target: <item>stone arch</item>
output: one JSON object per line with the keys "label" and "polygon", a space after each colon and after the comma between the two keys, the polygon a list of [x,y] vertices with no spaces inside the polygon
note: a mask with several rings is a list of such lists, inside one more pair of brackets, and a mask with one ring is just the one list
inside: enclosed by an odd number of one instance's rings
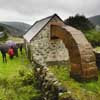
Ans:
{"label": "stone arch", "polygon": [[87,81],[93,79],[98,79],[98,71],[95,61],[95,56],[93,52],[92,46],[90,44],[84,36],[82,32],[76,29],[66,25],[59,25],[51,24],[51,37],[57,37],[63,40],[64,43],[66,48],[68,49],[69,55],[70,60],[71,68],[70,76],[77,80],[82,81]]}

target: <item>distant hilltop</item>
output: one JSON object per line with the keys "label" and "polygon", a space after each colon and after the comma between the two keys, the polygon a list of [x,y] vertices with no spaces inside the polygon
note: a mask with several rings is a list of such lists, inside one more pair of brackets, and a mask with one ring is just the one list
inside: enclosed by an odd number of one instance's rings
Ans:
{"label": "distant hilltop", "polygon": [[[11,35],[16,36],[23,36],[26,31],[32,26],[28,24],[23,22],[0,22],[0,26],[2,26],[6,28],[9,32]],[[95,25],[99,25],[100,27],[100,15],[96,15],[98,16],[94,16],[87,18]]]}
{"label": "distant hilltop", "polygon": [[89,17],[88,19],[95,25],[99,25],[100,27],[100,15],[96,15],[96,16]]}
{"label": "distant hilltop", "polygon": [[21,36],[29,29],[31,25],[21,22],[0,22],[0,26],[2,26],[6,28],[10,33],[11,35],[16,36]]}

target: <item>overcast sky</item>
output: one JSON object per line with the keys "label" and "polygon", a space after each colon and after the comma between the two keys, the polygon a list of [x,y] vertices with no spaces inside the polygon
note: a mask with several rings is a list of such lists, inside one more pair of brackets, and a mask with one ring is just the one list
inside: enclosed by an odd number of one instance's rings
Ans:
{"label": "overcast sky", "polygon": [[20,21],[25,22],[31,24],[35,23],[33,22],[35,21],[48,16],[52,15],[52,14],[56,13],[63,19],[65,19],[69,17],[69,16],[73,16],[78,13],[81,14],[86,15],[84,16],[90,17],[88,16],[100,15],[100,0],[0,0],[0,21]]}

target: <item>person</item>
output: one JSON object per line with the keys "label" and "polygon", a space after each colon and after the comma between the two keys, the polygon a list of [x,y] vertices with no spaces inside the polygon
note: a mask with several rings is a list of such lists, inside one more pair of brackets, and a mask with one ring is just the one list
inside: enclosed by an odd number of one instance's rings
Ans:
{"label": "person", "polygon": [[22,49],[23,47],[21,43],[19,47],[21,53],[22,55]]}
{"label": "person", "polygon": [[3,64],[5,61],[7,64],[6,54],[7,52],[6,47],[5,49],[2,45],[0,48],[0,49],[2,56],[3,60]]}
{"label": "person", "polygon": [[17,58],[18,56],[18,46],[16,46],[18,45],[14,46],[13,50],[14,48],[14,54]]}
{"label": "person", "polygon": [[14,50],[12,46],[11,46],[8,51],[8,52],[10,59],[13,59],[14,54]]}

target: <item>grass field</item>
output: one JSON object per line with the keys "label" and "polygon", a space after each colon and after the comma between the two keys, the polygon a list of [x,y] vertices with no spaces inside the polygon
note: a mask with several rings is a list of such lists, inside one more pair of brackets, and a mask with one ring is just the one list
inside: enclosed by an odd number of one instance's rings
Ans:
{"label": "grass field", "polygon": [[100,41],[100,32],[95,30],[96,29],[91,29],[93,30],[86,31],[84,32],[86,37],[88,40],[89,41],[92,43],[99,43]]}
{"label": "grass field", "polygon": [[61,83],[62,83],[65,88],[67,88],[68,92],[69,90],[73,98],[75,98],[75,100],[100,100],[100,71],[99,73],[99,77],[98,81],[95,81],[80,83],[76,81],[70,77],[70,66],[58,66],[60,67],[56,66],[51,66],[49,67],[50,69]]}
{"label": "grass field", "polygon": [[0,100],[31,100],[35,99],[34,100],[39,96],[39,92],[34,88],[34,78],[33,74],[32,67],[30,64],[30,63],[27,59],[24,52],[23,55],[20,55],[19,53],[19,57],[14,57],[14,59],[10,60],[7,54],[7,63],[3,63],[1,53],[0,54]]}
{"label": "grass field", "polygon": [[[38,90],[37,91],[34,85],[34,77],[32,67],[30,63],[26,57],[25,53],[24,52],[21,56],[19,51],[19,57],[14,57],[14,59],[10,60],[8,54],[7,57],[7,63],[3,63],[1,53],[0,54],[0,100],[39,100],[40,94]],[[100,100],[100,71],[99,73],[99,77],[98,81],[93,81],[86,83],[80,83],[69,77],[71,76],[69,74],[70,70],[70,66],[65,66],[61,65],[63,66],[53,66],[49,67],[50,69],[61,83],[62,83],[65,88],[67,88],[68,92],[69,90],[71,94],[75,100]],[[98,46],[97,50],[99,50],[100,49]]]}

